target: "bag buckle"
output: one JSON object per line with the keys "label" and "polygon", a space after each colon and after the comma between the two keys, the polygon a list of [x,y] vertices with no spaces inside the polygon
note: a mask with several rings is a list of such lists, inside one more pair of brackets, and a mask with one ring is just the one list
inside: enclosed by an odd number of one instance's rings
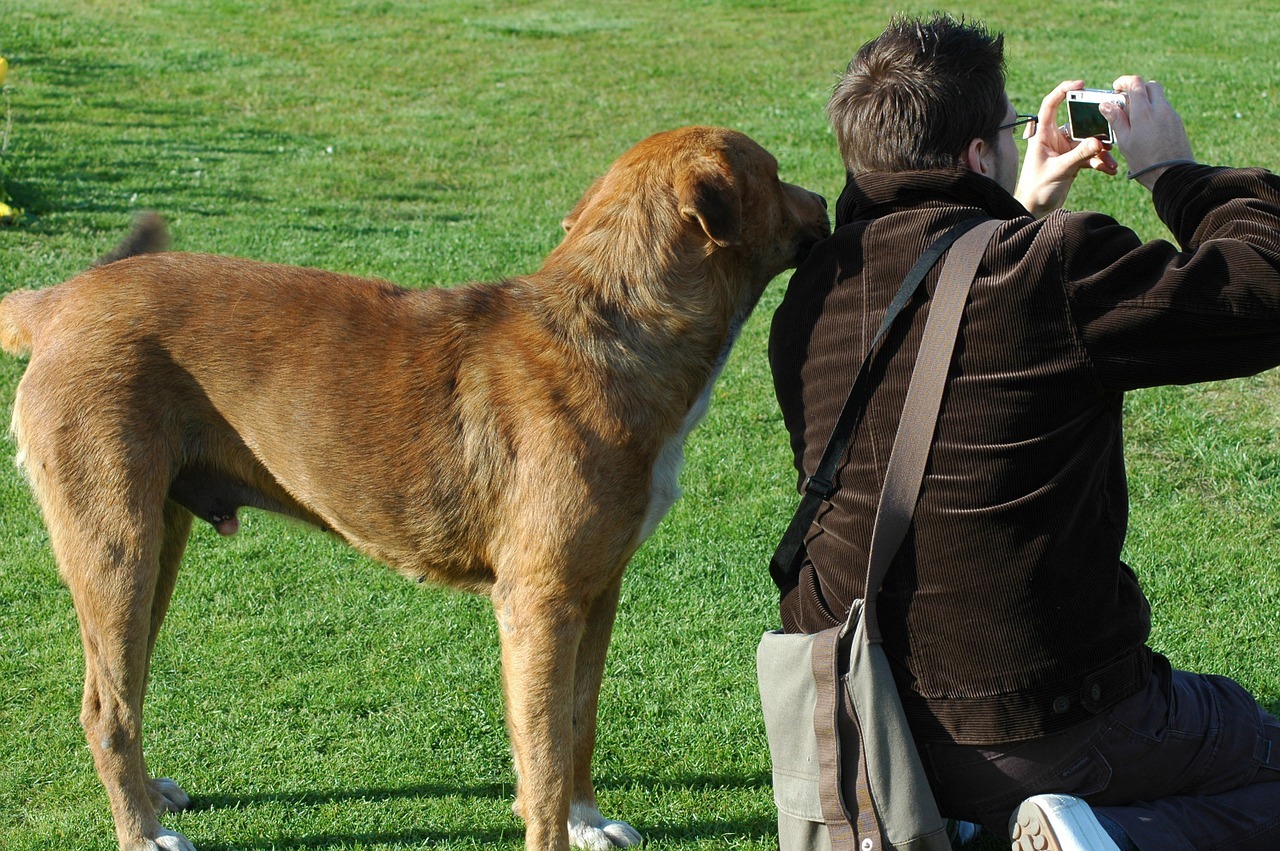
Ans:
{"label": "bag buckle", "polygon": [[825,500],[829,498],[835,490],[834,483],[827,479],[814,475],[806,478],[804,483],[803,490],[806,494],[814,494]]}

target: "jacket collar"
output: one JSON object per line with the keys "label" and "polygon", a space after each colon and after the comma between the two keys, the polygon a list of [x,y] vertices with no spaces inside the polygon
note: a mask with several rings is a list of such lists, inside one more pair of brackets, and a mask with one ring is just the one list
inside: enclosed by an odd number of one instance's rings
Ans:
{"label": "jacket collar", "polygon": [[847,176],[847,182],[836,204],[836,228],[854,221],[874,218],[899,210],[916,208],[932,204],[975,206],[998,218],[1011,219],[1030,215],[1022,205],[995,181],[964,168],[956,168],[900,172],[881,172]]}

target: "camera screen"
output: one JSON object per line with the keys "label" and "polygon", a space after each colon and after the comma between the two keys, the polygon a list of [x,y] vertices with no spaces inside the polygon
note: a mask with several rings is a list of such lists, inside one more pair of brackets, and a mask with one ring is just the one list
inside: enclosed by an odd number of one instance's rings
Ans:
{"label": "camera screen", "polygon": [[1099,108],[1099,104],[1080,101],[1068,101],[1068,107],[1071,129],[1071,135],[1074,139],[1081,140],[1093,137],[1100,137],[1107,141],[1111,141],[1111,130],[1107,121],[1102,115]]}

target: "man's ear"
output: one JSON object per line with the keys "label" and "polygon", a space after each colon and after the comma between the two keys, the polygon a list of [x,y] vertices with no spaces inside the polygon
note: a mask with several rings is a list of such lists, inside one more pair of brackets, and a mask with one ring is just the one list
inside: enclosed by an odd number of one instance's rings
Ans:
{"label": "man's ear", "polygon": [[984,158],[991,155],[993,147],[988,141],[981,138],[973,138],[963,151],[960,158],[960,165],[976,173],[990,177],[992,169]]}
{"label": "man's ear", "polygon": [[707,237],[721,247],[737,244],[741,241],[741,198],[722,165],[709,161],[702,161],[681,172],[677,177],[675,189],[678,197],[679,211],[686,220],[698,222]]}

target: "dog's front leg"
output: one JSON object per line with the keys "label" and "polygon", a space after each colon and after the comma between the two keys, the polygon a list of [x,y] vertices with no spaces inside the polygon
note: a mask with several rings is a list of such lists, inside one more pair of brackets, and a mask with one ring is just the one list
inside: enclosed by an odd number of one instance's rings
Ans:
{"label": "dog's front leg", "polygon": [[578,848],[600,851],[639,844],[643,837],[633,828],[624,822],[609,820],[602,815],[597,805],[592,774],[592,764],[595,744],[599,697],[608,649],[619,602],[622,574],[620,569],[611,584],[589,607],[582,640],[578,651],[574,682],[574,786],[569,822],[570,844]]}
{"label": "dog's front leg", "polygon": [[581,607],[549,590],[498,583],[491,595],[500,632],[507,723],[516,765],[517,781],[516,811],[526,822],[526,850],[532,851],[568,851],[568,823],[573,767],[572,701],[574,668],[584,622]]}

